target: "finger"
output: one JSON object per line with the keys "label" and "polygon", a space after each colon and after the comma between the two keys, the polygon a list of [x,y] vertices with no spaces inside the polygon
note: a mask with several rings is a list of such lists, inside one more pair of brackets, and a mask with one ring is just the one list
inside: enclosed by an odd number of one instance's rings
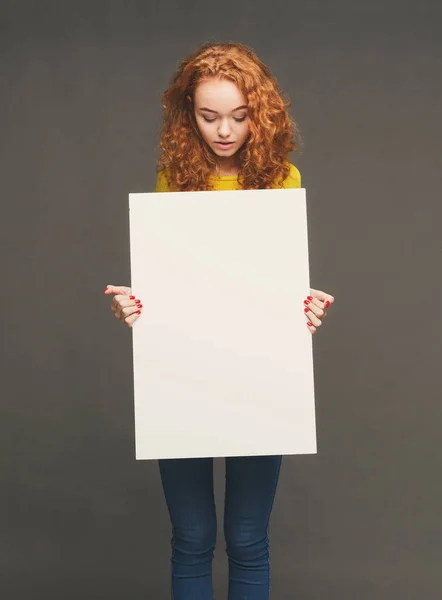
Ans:
{"label": "finger", "polygon": [[321,307],[316,304],[312,303],[309,306],[309,307],[312,313],[317,317],[322,320],[326,318],[326,311]]}
{"label": "finger", "polygon": [[142,308],[142,303],[139,301],[128,300],[130,301],[121,301],[116,303],[112,309],[114,313],[120,320],[124,320],[124,318],[133,313],[133,312]]}
{"label": "finger", "polygon": [[332,296],[328,296],[328,299],[326,296],[326,300],[324,302],[324,308],[326,309],[334,303],[334,297]]}
{"label": "finger", "polygon": [[317,305],[319,307],[323,309],[324,309],[325,302],[316,297],[309,295],[304,302],[304,304],[308,305],[309,303],[313,303]]}
{"label": "finger", "polygon": [[141,300],[132,295],[132,296],[121,295],[119,294],[115,296],[114,297],[111,304],[115,305],[119,305],[122,307],[130,306],[141,302]]}
{"label": "finger", "polygon": [[335,299],[332,295],[326,293],[321,290],[311,289],[311,295],[315,298],[325,303],[329,302],[328,306],[334,303]]}
{"label": "finger", "polygon": [[119,317],[121,321],[126,322],[126,319],[131,316],[135,314],[141,314],[141,309],[144,307],[140,304],[141,305],[137,305],[125,307],[120,310],[120,317]]}
{"label": "finger", "polygon": [[127,326],[131,327],[134,322],[141,316],[142,312],[141,310],[137,310],[137,311],[129,315],[124,318],[120,318],[117,314],[114,314],[114,317],[122,323]]}
{"label": "finger", "polygon": [[307,325],[309,329],[313,336],[316,333],[317,329],[311,322],[307,322]]}
{"label": "finger", "polygon": [[136,320],[141,316],[142,312],[143,311],[138,311],[129,316],[123,321],[125,325],[131,328]]}
{"label": "finger", "polygon": [[111,305],[111,310],[120,317],[123,308],[130,307],[139,306],[142,302],[134,296],[129,296],[116,295],[113,299]]}
{"label": "finger", "polygon": [[326,315],[324,308],[324,303],[316,299],[309,300],[307,299],[304,303],[309,310],[313,313],[319,318],[323,319]]}
{"label": "finger", "polygon": [[118,297],[114,297],[111,303],[111,309],[117,318],[119,318],[121,309],[122,307],[119,302],[117,298]]}
{"label": "finger", "polygon": [[317,328],[321,326],[322,322],[307,306],[304,310],[305,315],[309,322],[311,322],[313,326]]}
{"label": "finger", "polygon": [[132,294],[131,287],[121,286],[108,285],[103,292],[107,295],[114,294],[118,294],[122,295],[129,296]]}
{"label": "finger", "polygon": [[305,305],[310,307],[311,308],[316,307],[324,311],[325,309],[325,303],[322,301],[318,299],[311,296],[308,296],[307,301],[303,301]]}

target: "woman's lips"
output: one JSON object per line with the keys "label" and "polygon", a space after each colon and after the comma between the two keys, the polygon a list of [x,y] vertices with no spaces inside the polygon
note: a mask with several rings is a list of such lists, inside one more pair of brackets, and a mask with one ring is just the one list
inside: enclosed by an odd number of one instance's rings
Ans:
{"label": "woman's lips", "polygon": [[221,149],[228,149],[235,144],[233,143],[235,142],[215,142],[216,146],[220,148]]}

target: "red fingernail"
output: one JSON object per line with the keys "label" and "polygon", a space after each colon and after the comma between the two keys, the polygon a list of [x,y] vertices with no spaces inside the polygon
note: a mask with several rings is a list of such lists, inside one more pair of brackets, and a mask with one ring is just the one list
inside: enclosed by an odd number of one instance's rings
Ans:
{"label": "red fingernail", "polygon": [[330,305],[330,301],[326,301],[325,306],[325,308],[328,308]]}
{"label": "red fingernail", "polygon": [[137,314],[141,314],[141,311],[139,310],[135,313]]}
{"label": "red fingernail", "polygon": [[308,296],[307,299],[311,301],[312,299],[313,301],[313,297],[312,296]]}
{"label": "red fingernail", "polygon": [[141,304],[137,304],[138,309],[139,308],[142,308],[144,306]]}
{"label": "red fingernail", "polygon": [[309,310],[310,309],[306,308],[304,310],[305,313],[309,312]]}
{"label": "red fingernail", "polygon": [[132,300],[136,299],[135,298],[135,296],[130,296],[129,298]]}
{"label": "red fingernail", "polygon": [[310,302],[307,300],[305,300],[304,303],[305,305],[309,305]]}
{"label": "red fingernail", "polygon": [[306,324],[310,327],[313,325],[311,324],[313,323],[309,322]]}

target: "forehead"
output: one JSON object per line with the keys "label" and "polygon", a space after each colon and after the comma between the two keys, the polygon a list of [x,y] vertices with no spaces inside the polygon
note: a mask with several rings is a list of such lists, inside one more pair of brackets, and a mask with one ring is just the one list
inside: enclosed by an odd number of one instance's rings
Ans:
{"label": "forehead", "polygon": [[246,99],[234,82],[224,79],[210,78],[199,83],[195,90],[195,103],[196,107],[205,107],[219,112],[224,111],[229,111],[247,103]]}

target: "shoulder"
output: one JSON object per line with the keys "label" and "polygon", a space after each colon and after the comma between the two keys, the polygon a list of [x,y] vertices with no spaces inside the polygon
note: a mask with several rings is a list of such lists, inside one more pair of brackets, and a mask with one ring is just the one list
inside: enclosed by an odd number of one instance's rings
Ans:
{"label": "shoulder", "polygon": [[170,188],[167,169],[163,169],[158,172],[157,173],[156,185],[155,190],[157,192],[169,192]]}
{"label": "shoulder", "polygon": [[301,176],[300,172],[293,164],[289,163],[290,170],[288,176],[284,181],[282,185],[283,188],[301,188]]}

